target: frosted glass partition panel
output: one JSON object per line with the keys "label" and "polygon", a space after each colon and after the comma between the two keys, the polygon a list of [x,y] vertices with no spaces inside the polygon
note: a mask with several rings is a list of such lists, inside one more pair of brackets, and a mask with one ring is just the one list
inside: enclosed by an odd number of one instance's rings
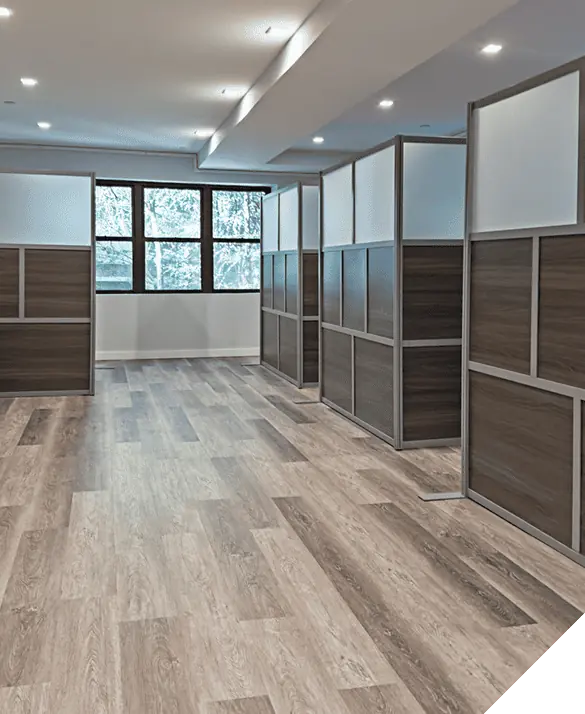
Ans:
{"label": "frosted glass partition panel", "polygon": [[76,246],[90,246],[92,241],[92,179],[88,176],[70,176],[35,174],[0,173],[0,244],[38,244]]}
{"label": "frosted glass partition panel", "polygon": [[473,193],[473,232],[479,232],[572,224],[577,222],[579,73],[575,72],[494,104],[476,110],[474,114],[475,130]]}
{"label": "frosted glass partition panel", "polygon": [[298,249],[299,227],[299,192],[297,186],[280,194],[280,251],[294,251]]}
{"label": "frosted glass partition panel", "polygon": [[353,243],[353,201],[352,178],[352,165],[350,164],[323,176],[323,246],[347,245]]}
{"label": "frosted glass partition panel", "polygon": [[464,144],[417,143],[405,141],[404,145],[403,164],[403,239],[464,239],[464,222],[466,170],[466,148]]}
{"label": "frosted glass partition panel", "polygon": [[302,227],[303,231],[302,235],[303,249],[308,250],[318,250],[319,246],[319,188],[316,186],[303,186],[302,191]]}
{"label": "frosted glass partition panel", "polygon": [[394,197],[395,183],[395,149],[393,145],[381,151],[357,161],[355,166],[356,216],[356,243],[365,243],[377,241],[389,241],[394,239],[395,231],[395,201]]}
{"label": "frosted glass partition panel", "polygon": [[269,195],[263,199],[263,234],[262,247],[264,252],[272,252],[278,250],[279,223],[279,195]]}

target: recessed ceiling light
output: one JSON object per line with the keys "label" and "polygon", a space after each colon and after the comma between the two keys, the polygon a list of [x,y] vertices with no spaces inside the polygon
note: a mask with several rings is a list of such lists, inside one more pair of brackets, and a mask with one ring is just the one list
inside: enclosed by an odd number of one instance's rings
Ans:
{"label": "recessed ceiling light", "polygon": [[43,121],[41,121],[37,123],[37,125],[38,127],[43,130],[47,130],[51,128],[51,123]]}
{"label": "recessed ceiling light", "polygon": [[20,80],[23,86],[28,87],[33,87],[37,85],[38,84],[38,80],[34,78],[27,78],[25,77]]}
{"label": "recessed ceiling light", "polygon": [[9,8],[5,7],[0,7],[0,18],[8,18],[12,16],[13,15],[13,11]]}
{"label": "recessed ceiling light", "polygon": [[201,128],[203,129],[198,129],[195,131],[195,135],[200,138],[210,138],[215,132],[215,130],[210,128]]}
{"label": "recessed ceiling light", "polygon": [[13,100],[4,100],[3,104],[4,103],[6,105],[14,105],[17,103]]}
{"label": "recessed ceiling light", "polygon": [[317,144],[321,144],[324,143],[325,139],[323,137],[319,136],[315,136],[313,139],[313,143]]}
{"label": "recessed ceiling light", "polygon": [[499,53],[502,49],[502,45],[498,44],[492,44],[489,44],[482,48],[481,52],[484,54],[489,55],[494,55]]}
{"label": "recessed ceiling light", "polygon": [[389,108],[393,106],[394,105],[394,101],[390,99],[384,99],[379,102],[379,107],[384,108]]}

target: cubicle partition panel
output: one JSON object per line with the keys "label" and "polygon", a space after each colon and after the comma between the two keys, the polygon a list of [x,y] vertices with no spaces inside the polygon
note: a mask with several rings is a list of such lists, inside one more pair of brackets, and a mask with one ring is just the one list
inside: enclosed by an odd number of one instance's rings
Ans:
{"label": "cubicle partition panel", "polygon": [[393,141],[322,175],[321,286],[321,400],[397,448],[460,443],[461,401],[461,332],[465,173],[465,142],[457,139],[397,136]]}
{"label": "cubicle partition panel", "polygon": [[261,319],[261,363],[300,387],[315,385],[318,381],[318,314],[318,271],[319,187],[296,184],[265,196],[263,200]]}
{"label": "cubicle partition panel", "polygon": [[585,566],[583,443],[585,388],[585,63],[582,59],[469,106],[468,218],[465,259],[463,462],[465,494]]}
{"label": "cubicle partition panel", "polygon": [[92,175],[76,175],[0,172],[0,396],[91,394],[94,388],[93,368],[94,356],[94,252],[93,223],[94,179]]}

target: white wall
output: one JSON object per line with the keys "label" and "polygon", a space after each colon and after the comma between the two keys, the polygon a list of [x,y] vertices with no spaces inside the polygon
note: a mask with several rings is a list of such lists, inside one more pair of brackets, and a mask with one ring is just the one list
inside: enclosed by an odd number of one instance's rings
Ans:
{"label": "white wall", "polygon": [[[195,356],[246,356],[259,354],[259,294],[235,294],[97,295],[97,329],[96,348],[98,359],[153,358]],[[12,170],[92,171],[100,178],[164,181],[286,186],[302,178],[295,175],[234,172],[198,171],[194,169],[193,157],[155,155],[132,152],[118,152],[12,147],[0,147],[0,169]]]}

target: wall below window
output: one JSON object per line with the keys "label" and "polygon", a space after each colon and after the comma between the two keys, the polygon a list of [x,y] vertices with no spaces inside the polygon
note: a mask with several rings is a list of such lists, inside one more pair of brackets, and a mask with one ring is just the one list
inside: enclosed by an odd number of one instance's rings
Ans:
{"label": "wall below window", "polygon": [[213,294],[111,295],[97,295],[97,327],[96,348],[98,360],[194,357],[255,356],[259,355],[259,295],[255,293],[229,294]]}
{"label": "wall below window", "polygon": [[[254,293],[226,294],[97,295],[97,326],[96,349],[98,359],[119,359],[221,356],[255,356],[259,354],[259,295]],[[138,152],[72,150],[43,147],[3,146],[0,150],[0,169],[39,171],[92,171],[100,178],[153,181],[166,181],[285,186],[306,177],[287,174],[205,171],[195,170],[192,156],[142,154]]]}

